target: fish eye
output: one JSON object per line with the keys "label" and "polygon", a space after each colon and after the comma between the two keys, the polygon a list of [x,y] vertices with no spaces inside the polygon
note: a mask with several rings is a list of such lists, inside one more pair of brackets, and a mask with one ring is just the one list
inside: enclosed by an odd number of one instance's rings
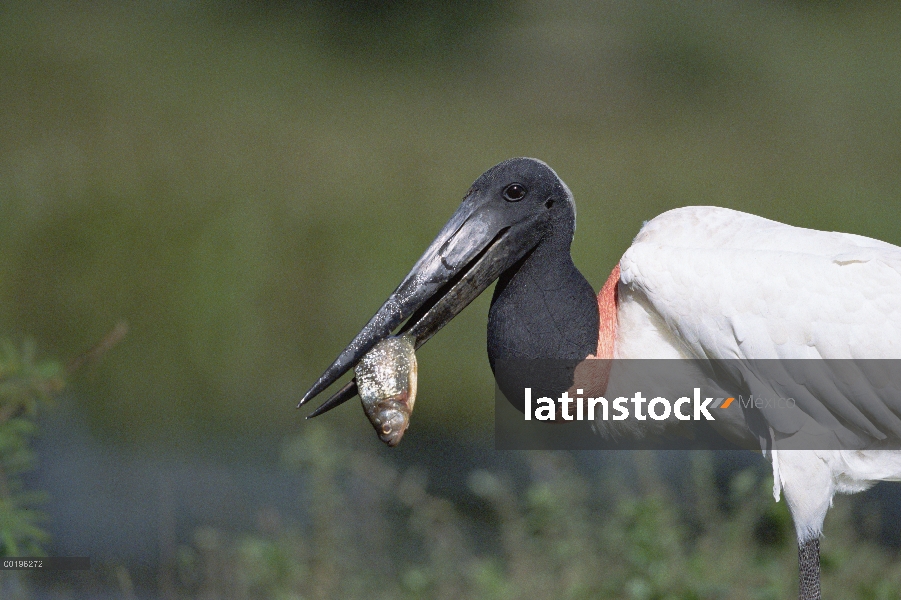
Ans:
{"label": "fish eye", "polygon": [[527,189],[522,184],[514,183],[509,185],[504,189],[503,194],[504,199],[511,202],[516,202],[522,199],[527,193]]}

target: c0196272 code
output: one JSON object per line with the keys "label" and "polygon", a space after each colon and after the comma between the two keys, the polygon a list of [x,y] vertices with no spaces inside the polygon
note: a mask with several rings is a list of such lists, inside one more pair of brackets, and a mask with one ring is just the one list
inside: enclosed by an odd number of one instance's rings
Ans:
{"label": "c0196272 code", "polygon": [[89,557],[9,557],[7,558],[0,558],[0,570],[90,570],[90,561]]}

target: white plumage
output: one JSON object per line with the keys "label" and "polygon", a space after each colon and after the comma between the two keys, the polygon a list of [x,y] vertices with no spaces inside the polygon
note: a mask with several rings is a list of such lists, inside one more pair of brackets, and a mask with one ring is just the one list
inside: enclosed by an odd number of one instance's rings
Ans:
{"label": "white plumage", "polygon": [[[646,223],[621,259],[615,358],[768,359],[901,359],[901,248],[861,236],[798,228],[729,209],[710,207],[690,207],[669,211]],[[768,453],[774,470],[774,493],[778,501],[781,486],[792,513],[801,542],[818,537],[834,494],[862,491],[878,480],[901,480],[901,452],[890,450],[785,450]],[[808,410],[829,410],[833,415],[852,416],[859,427],[873,437],[872,447],[879,447],[879,439],[901,440],[901,402],[883,400],[874,408],[871,398],[833,396],[808,397]],[[778,430],[792,427],[785,423],[771,423]]]}

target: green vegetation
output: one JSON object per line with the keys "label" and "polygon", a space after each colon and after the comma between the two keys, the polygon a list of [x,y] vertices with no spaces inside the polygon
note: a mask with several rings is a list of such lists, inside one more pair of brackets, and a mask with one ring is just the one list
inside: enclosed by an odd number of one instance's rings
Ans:
{"label": "green vegetation", "polygon": [[[785,503],[771,500],[772,479],[753,468],[734,474],[724,495],[715,487],[710,452],[691,452],[689,486],[679,493],[660,482],[651,453],[620,453],[630,463],[614,471],[599,489],[590,489],[567,453],[527,452],[520,455],[528,468],[526,481],[515,485],[509,474],[476,470],[469,477],[469,492],[478,503],[477,514],[429,491],[427,472],[399,468],[371,452],[353,451],[327,427],[316,423],[286,444],[285,461],[308,477],[308,492],[300,500],[312,519],[309,525],[286,522],[271,510],[260,515],[258,533],[234,535],[202,527],[179,553],[181,597],[236,599],[420,598],[541,599],[782,599],[794,596],[797,588],[797,547]],[[901,565],[894,554],[859,536],[848,497],[839,497],[829,516],[822,551],[824,597],[901,598]]]}
{"label": "green vegetation", "polygon": [[[0,558],[14,556],[43,556],[49,535],[43,526],[48,516],[39,509],[47,497],[42,492],[25,488],[22,475],[35,468],[37,462],[30,441],[37,432],[36,418],[40,410],[50,403],[54,395],[62,390],[64,383],[64,370],[62,365],[54,361],[37,359],[35,344],[30,338],[19,349],[6,338],[0,341]],[[16,571],[0,571],[0,594],[18,599],[28,599],[23,575]]]}
{"label": "green vegetation", "polygon": [[37,461],[30,447],[31,438],[37,433],[35,419],[40,408],[47,404],[63,387],[63,366],[55,361],[37,361],[34,342],[28,340],[19,350],[6,339],[0,342],[0,557],[13,556],[41,556],[43,545],[48,539],[48,535],[40,526],[45,517],[37,508],[45,497],[42,493],[25,489],[21,478],[22,474],[34,468]]}

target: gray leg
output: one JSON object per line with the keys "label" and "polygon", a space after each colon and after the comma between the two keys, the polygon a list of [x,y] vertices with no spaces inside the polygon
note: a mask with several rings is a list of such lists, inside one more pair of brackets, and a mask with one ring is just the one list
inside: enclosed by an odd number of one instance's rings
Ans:
{"label": "gray leg", "polygon": [[803,543],[799,543],[799,600],[820,600],[821,596],[820,587],[820,563],[819,538],[815,538]]}

